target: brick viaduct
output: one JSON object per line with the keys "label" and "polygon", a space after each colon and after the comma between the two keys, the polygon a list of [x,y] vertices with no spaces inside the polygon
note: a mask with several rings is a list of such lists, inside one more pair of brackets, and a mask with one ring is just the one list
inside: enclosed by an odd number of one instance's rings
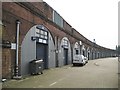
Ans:
{"label": "brick viaduct", "polygon": [[[87,57],[89,58],[89,60],[100,58],[110,57],[115,55],[115,50],[113,50],[100,46],[93,42],[89,40],[82,35],[69,24],[52,8],[46,3],[44,2],[8,2],[3,2],[2,5],[2,24],[3,22],[2,29],[2,34],[3,32],[2,39],[2,43],[3,41],[2,48],[2,77],[5,78],[12,78],[16,73],[16,50],[12,49],[13,45],[14,42],[15,44],[17,39],[16,33],[17,35],[17,29],[18,25],[17,21],[19,20],[19,35],[18,64],[18,75],[22,75],[23,76],[29,74],[29,70],[28,65],[29,67],[29,62],[34,59],[40,59],[40,58],[44,59],[45,65],[44,63],[44,68],[50,68],[57,67],[69,64],[72,64],[73,57],[76,53],[82,54]],[[40,53],[45,53],[43,54]],[[41,55],[40,57],[39,54]]]}

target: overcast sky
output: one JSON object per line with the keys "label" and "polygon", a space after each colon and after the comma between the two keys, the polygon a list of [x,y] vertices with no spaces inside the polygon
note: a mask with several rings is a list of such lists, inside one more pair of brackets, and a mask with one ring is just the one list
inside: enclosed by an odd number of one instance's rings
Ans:
{"label": "overcast sky", "polygon": [[118,1],[120,0],[73,0],[43,0],[46,2],[55,10],[66,20],[69,24],[83,35],[90,40],[93,41],[93,39],[95,39],[97,44],[108,48],[115,49],[115,48],[118,43]]}

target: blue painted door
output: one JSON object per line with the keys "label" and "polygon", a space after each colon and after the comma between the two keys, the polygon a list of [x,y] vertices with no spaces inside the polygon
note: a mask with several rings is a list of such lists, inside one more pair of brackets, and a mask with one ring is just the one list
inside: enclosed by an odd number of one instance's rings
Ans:
{"label": "blue painted door", "polygon": [[48,45],[44,44],[41,44],[37,43],[36,46],[36,59],[43,59],[44,65],[45,70],[47,67],[48,69]]}
{"label": "blue painted door", "polygon": [[64,65],[67,65],[68,63],[68,49],[64,49]]}

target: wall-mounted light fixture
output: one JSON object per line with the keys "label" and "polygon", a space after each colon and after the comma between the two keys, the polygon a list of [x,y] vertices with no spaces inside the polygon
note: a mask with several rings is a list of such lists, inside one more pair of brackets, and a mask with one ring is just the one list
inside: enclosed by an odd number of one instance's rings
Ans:
{"label": "wall-mounted light fixture", "polygon": [[76,50],[78,50],[78,47],[73,48]]}
{"label": "wall-mounted light fixture", "polygon": [[36,36],[32,36],[31,39],[33,41],[34,41],[38,38]]}
{"label": "wall-mounted light fixture", "polygon": [[61,45],[62,48],[64,48],[64,45]]}
{"label": "wall-mounted light fixture", "polygon": [[60,47],[67,49],[68,49],[68,46],[67,45],[63,45]]}
{"label": "wall-mounted light fixture", "polygon": [[61,45],[62,49],[63,48],[67,47],[65,45]]}

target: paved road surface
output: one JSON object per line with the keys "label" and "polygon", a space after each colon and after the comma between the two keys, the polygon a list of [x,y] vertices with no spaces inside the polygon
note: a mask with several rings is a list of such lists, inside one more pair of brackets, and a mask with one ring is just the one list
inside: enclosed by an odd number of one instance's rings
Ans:
{"label": "paved road surface", "polygon": [[12,80],[5,82],[4,81],[3,87],[10,88],[118,88],[118,62],[117,58],[104,58],[106,59],[102,59],[90,60],[86,65],[82,67],[83,66],[74,67],[71,65],[69,65],[62,67],[46,70],[44,70],[42,75],[32,76],[26,77],[25,79],[19,80]]}

